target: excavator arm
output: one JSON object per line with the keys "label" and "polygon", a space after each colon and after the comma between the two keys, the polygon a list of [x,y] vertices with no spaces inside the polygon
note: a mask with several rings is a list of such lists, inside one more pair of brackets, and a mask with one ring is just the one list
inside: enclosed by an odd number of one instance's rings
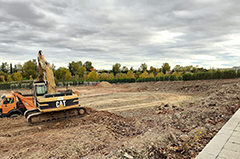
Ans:
{"label": "excavator arm", "polygon": [[57,92],[56,87],[55,80],[54,82],[54,77],[52,69],[50,65],[46,60],[43,54],[42,53],[41,49],[38,53],[38,57],[39,71],[39,75],[38,80],[41,82],[47,82],[47,93],[53,93]]}

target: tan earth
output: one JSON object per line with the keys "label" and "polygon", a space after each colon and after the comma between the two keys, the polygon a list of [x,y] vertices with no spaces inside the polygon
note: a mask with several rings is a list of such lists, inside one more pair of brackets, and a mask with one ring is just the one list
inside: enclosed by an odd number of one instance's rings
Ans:
{"label": "tan earth", "polygon": [[108,88],[113,86],[108,82],[104,81],[100,83],[95,86],[100,87]]}
{"label": "tan earth", "polygon": [[[78,117],[35,125],[29,125],[23,116],[15,118],[0,118],[0,150],[1,158],[40,158],[44,159],[49,158],[86,158],[84,159],[106,158],[191,158],[196,156],[239,107],[240,79],[224,80],[162,82],[131,83],[125,84],[111,84],[107,82],[100,83],[95,86],[87,86],[71,87],[72,90],[80,92],[80,104],[87,109],[87,115],[83,117]],[[17,90],[23,93],[31,93],[31,90]],[[0,95],[11,92],[3,90]]]}

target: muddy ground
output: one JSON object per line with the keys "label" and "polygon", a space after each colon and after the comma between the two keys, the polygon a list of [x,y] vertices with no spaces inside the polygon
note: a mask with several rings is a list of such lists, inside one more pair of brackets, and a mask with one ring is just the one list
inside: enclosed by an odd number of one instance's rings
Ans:
{"label": "muddy ground", "polygon": [[[0,118],[0,150],[1,158],[65,158],[139,158],[194,158],[214,136],[240,106],[239,100],[240,84],[240,79],[232,80],[217,80],[177,82],[158,82],[119,84],[102,83],[95,86],[81,86],[70,88],[80,92],[80,104],[87,108],[87,115],[83,117],[78,117],[35,125],[29,125],[24,117],[10,118]],[[30,93],[30,90],[17,90],[26,93]],[[1,95],[9,92],[11,91],[1,91]]]}

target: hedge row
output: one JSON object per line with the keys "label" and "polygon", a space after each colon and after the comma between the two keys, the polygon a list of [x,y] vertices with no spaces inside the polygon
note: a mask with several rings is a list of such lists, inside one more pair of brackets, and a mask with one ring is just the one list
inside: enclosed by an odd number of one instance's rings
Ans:
{"label": "hedge row", "polygon": [[0,90],[9,90],[20,89],[25,88],[29,89],[32,88],[32,83],[18,83],[14,84],[10,83],[4,83],[0,84]]}
{"label": "hedge row", "polygon": [[202,73],[188,74],[183,74],[183,76],[182,76],[184,81],[195,80],[201,80],[218,79],[231,79],[238,78],[240,77],[240,73],[239,71],[237,72],[233,70],[220,71],[218,70],[219,71],[207,72]]}
{"label": "hedge row", "polygon": [[[237,71],[237,72],[233,70],[228,70],[222,71],[216,70],[218,71],[207,72],[203,72],[191,74],[189,73],[181,75],[183,76],[177,77],[175,75],[165,76],[150,78],[142,78],[134,79],[136,78],[126,79],[113,79],[94,81],[68,81],[70,82],[62,81],[56,81],[56,85],[59,87],[69,85],[73,86],[82,85],[95,85],[100,82],[102,81],[106,81],[112,84],[113,83],[126,83],[141,82],[160,81],[180,81],[199,80],[219,79],[227,79],[240,78],[240,70]],[[0,90],[8,89],[12,89],[31,88],[32,86],[32,82],[28,83],[24,82],[16,83],[17,82],[11,83],[1,83],[0,86]]]}
{"label": "hedge row", "polygon": [[169,76],[165,76],[150,78],[140,78],[135,81],[138,82],[142,82],[157,81],[181,81],[182,79],[182,77],[176,77],[175,75],[171,75]]}

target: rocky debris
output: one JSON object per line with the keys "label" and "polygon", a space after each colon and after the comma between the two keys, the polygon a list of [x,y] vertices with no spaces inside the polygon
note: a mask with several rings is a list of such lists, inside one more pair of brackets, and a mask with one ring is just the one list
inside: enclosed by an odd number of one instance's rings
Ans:
{"label": "rocky debris", "polygon": [[[162,93],[169,92],[178,94],[186,94],[194,98],[192,98],[176,105],[170,103],[163,103],[154,107],[141,109],[133,109],[130,111],[124,111],[123,116],[112,113],[105,111],[97,111],[87,107],[87,115],[81,118],[71,118],[54,122],[48,122],[34,126],[29,126],[23,117],[12,119],[2,118],[0,124],[0,143],[2,158],[20,158],[29,154],[29,158],[36,156],[40,156],[40,158],[135,158],[150,158],[154,159],[163,158],[194,158],[215,135],[228,120],[236,110],[240,108],[239,98],[240,88],[239,79],[233,80],[220,80],[198,81],[176,82],[163,82],[135,83],[133,84],[141,87],[128,89],[135,92],[139,91],[154,92],[158,91]],[[131,116],[131,118],[127,117],[123,117],[125,113],[129,113],[125,116]],[[92,103],[97,103],[94,96]],[[139,97],[146,92],[141,93]],[[28,150],[30,146],[32,151]],[[21,151],[18,146],[22,147]],[[8,148],[11,147],[11,152]]]}
{"label": "rocky debris", "polygon": [[125,137],[129,137],[133,136],[138,135],[147,131],[147,127],[142,123],[133,118],[126,118],[122,116],[111,113],[107,111],[97,111],[93,109],[86,107],[85,106],[88,115],[85,116],[80,118],[71,118],[60,121],[56,123],[49,123],[45,124],[41,127],[42,128],[38,127],[39,130],[50,129],[62,129],[79,126],[80,125],[99,124],[106,127],[111,134],[117,138]]}
{"label": "rocky debris", "polygon": [[[171,105],[162,103],[161,105],[156,107],[155,114],[161,115],[162,122],[162,127],[167,130],[174,128],[182,132],[174,134],[177,141],[173,139],[173,133],[171,131],[168,138],[170,142],[168,145],[163,147],[159,144],[157,147],[158,154],[162,156],[162,158],[188,158],[195,157],[204,147],[216,134],[221,128],[236,111],[240,108],[239,95],[240,89],[240,85],[233,82],[238,80],[216,80],[216,84],[214,85],[210,82],[205,81],[201,81],[197,84],[191,81],[182,83],[184,84],[179,86],[175,84],[163,85],[160,82],[153,85],[161,85],[158,89],[158,91],[165,90],[168,86],[169,92],[179,91],[182,93],[204,93],[203,98],[195,98],[197,99],[188,103],[182,103],[180,107],[176,108],[186,108],[185,110],[177,111],[176,109],[172,109]],[[168,114],[172,114],[172,116],[168,116],[168,118],[166,118]],[[151,89],[150,85],[147,90]],[[170,118],[171,122],[167,122]],[[201,134],[195,133],[197,132],[201,132]]]}
{"label": "rocky debris", "polygon": [[169,139],[174,145],[177,141],[176,136],[171,132],[169,134]]}
{"label": "rocky debris", "polygon": [[180,106],[169,104],[171,103],[163,104],[165,103],[161,103],[161,105],[155,107],[156,111],[155,109],[155,114],[172,114],[176,112],[177,111],[183,111],[184,109],[178,107]]}
{"label": "rocky debris", "polygon": [[189,136],[185,134],[181,135],[180,135],[179,139],[183,142],[185,142],[189,140]]}
{"label": "rocky debris", "polygon": [[[227,93],[236,92],[240,92],[240,86],[238,83],[237,85],[238,79],[227,79],[225,80],[206,80],[186,81],[173,81],[169,82],[165,81],[166,82],[161,81],[157,82],[151,82],[153,83],[152,85],[144,86],[145,90],[154,91],[170,92],[174,92],[188,94],[204,93],[214,89],[222,89],[220,88],[228,89]],[[231,87],[229,90],[229,85]]]}
{"label": "rocky debris", "polygon": [[124,157],[128,159],[133,159],[135,158],[127,153],[124,153],[123,157]]}
{"label": "rocky debris", "polygon": [[134,158],[143,159],[144,157],[144,153],[143,151],[139,151],[137,150],[133,147],[125,147],[123,144],[121,148],[119,151],[117,156],[122,159],[134,159],[132,158],[136,159]]}

